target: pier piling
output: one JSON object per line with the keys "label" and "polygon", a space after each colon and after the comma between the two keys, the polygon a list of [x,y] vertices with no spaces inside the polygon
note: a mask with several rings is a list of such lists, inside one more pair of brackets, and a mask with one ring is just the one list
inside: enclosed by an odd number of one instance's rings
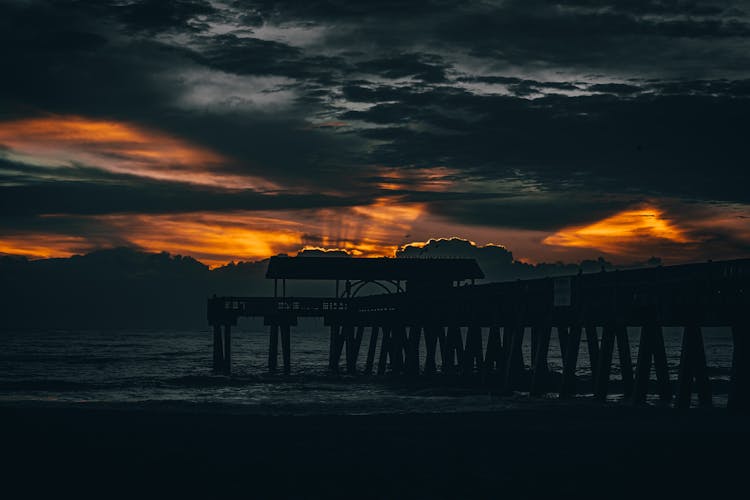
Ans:
{"label": "pier piling", "polygon": [[582,330],[581,325],[573,325],[568,332],[566,346],[563,356],[563,378],[560,393],[560,397],[565,397],[575,395],[577,382],[576,373]]}
{"label": "pier piling", "polygon": [[728,398],[728,406],[729,410],[735,413],[750,413],[750,324],[736,324],[732,326],[733,348],[731,378],[731,383]]}
{"label": "pier piling", "polygon": [[712,406],[712,397],[710,385],[707,373],[706,360],[701,328],[694,322],[684,328],[679,372],[676,404],[677,408],[689,408],[693,391],[693,382],[698,395],[700,406]]}
{"label": "pier piling", "polygon": [[379,332],[379,327],[375,325],[371,327],[371,331],[368,348],[364,373],[370,375],[372,372],[376,351]]}

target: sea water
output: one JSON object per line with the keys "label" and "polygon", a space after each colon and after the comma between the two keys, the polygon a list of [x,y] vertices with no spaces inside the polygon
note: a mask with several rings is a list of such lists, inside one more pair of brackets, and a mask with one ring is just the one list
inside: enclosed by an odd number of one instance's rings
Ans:
{"label": "sea water", "polygon": [[[212,336],[208,329],[191,331],[0,331],[0,403],[27,405],[134,406],[148,408],[184,408],[223,411],[239,410],[259,414],[347,414],[470,411],[497,410],[521,405],[548,404],[556,395],[533,398],[524,393],[501,397],[495,391],[449,377],[407,379],[394,377],[331,375],[327,369],[329,336],[321,322],[305,321],[292,329],[291,354],[291,375],[269,374],[267,368],[268,334],[258,322],[242,323],[232,331],[232,376],[226,377],[212,374]],[[725,406],[727,386],[731,365],[732,344],[729,329],[704,328],[704,341],[716,406]],[[665,328],[665,340],[671,379],[676,380],[679,362],[682,328]],[[586,341],[582,339],[577,373],[581,376],[579,402],[591,399],[591,384],[585,380],[590,371]],[[553,329],[549,358],[549,369],[560,372],[562,367],[556,333]],[[637,359],[639,328],[629,328],[632,363]],[[363,337],[358,367],[362,368],[369,340],[369,327]],[[622,400],[621,386],[613,382],[609,402]],[[615,349],[612,373],[613,381],[621,377]],[[528,331],[523,349],[526,365],[531,360]],[[488,331],[483,329],[485,345]],[[649,401],[656,402],[656,396],[650,396]]]}

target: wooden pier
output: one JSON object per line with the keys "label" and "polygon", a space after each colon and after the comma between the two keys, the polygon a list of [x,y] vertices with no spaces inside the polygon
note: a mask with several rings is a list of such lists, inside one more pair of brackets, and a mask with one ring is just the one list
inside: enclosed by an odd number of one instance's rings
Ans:
{"label": "wooden pier", "polygon": [[[388,259],[272,258],[266,277],[282,282],[283,295],[272,297],[215,297],[208,300],[208,320],[214,332],[214,370],[227,374],[231,372],[231,328],[240,317],[262,317],[269,330],[268,369],[277,370],[280,336],[284,371],[291,371],[290,334],[299,317],[322,317],[330,330],[328,369],[338,373],[343,355],[347,374],[431,375],[440,372],[472,377],[501,394],[526,389],[532,396],[557,391],[561,398],[577,394],[580,389],[577,371],[580,343],[586,342],[591,370],[591,391],[599,400],[608,396],[615,353],[620,367],[622,392],[634,404],[643,403],[652,385],[661,399],[680,408],[688,408],[695,393],[701,406],[712,405],[712,391],[708,376],[702,327],[731,327],[733,342],[732,367],[728,406],[733,411],[750,412],[750,259],[595,273],[560,277],[474,285],[483,275],[475,261],[467,259]],[[335,294],[331,297],[285,297],[287,279],[335,279]],[[684,328],[676,391],[670,378],[662,329],[667,326]],[[551,342],[559,345],[563,365],[561,374],[552,374],[547,362]],[[640,340],[634,367],[626,327],[640,327]],[[379,295],[355,296],[362,285],[375,282],[388,292]],[[521,349],[526,334],[531,336],[531,359],[527,367]],[[359,366],[360,350],[366,349],[364,366]],[[366,328],[369,341],[363,346]],[[656,381],[651,383],[652,367]]]}

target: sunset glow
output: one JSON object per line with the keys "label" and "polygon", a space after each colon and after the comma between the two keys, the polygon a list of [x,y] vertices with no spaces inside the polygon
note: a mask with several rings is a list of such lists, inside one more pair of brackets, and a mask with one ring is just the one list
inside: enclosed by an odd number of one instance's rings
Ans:
{"label": "sunset glow", "polygon": [[8,149],[5,155],[19,162],[49,167],[83,166],[96,168],[117,174],[126,174],[158,180],[172,181],[240,189],[269,189],[275,187],[271,182],[252,177],[227,173],[220,171],[230,160],[217,153],[165,133],[128,123],[73,116],[50,116],[0,122],[0,144]]}
{"label": "sunset glow", "polygon": [[584,226],[567,228],[547,237],[542,242],[547,245],[567,247],[586,248],[593,248],[609,254],[626,254],[631,253],[636,249],[659,243],[678,244],[684,244],[694,242],[683,229],[670,220],[661,209],[653,207],[645,207],[637,210],[627,210],[592,224]]}
{"label": "sunset glow", "polygon": [[37,259],[61,257],[68,257],[77,253],[92,249],[91,243],[86,238],[78,236],[51,234],[25,234],[23,235],[3,237],[0,241],[0,255],[4,254],[11,255],[21,255],[33,259]]}
{"label": "sunset glow", "polygon": [[80,218],[88,231],[95,234],[88,238],[76,235],[32,234],[25,233],[0,235],[0,253],[24,255],[31,258],[64,257],[101,248],[126,245],[152,252],[166,251],[173,254],[189,255],[213,267],[240,260],[259,260],[281,253],[293,255],[305,247],[344,250],[354,256],[369,257],[393,256],[398,248],[397,242],[409,233],[413,223],[422,215],[424,206],[417,204],[399,204],[397,199],[383,198],[370,205],[330,209],[270,212],[237,211],[220,213],[194,212],[179,214],[141,214],[90,216]]}

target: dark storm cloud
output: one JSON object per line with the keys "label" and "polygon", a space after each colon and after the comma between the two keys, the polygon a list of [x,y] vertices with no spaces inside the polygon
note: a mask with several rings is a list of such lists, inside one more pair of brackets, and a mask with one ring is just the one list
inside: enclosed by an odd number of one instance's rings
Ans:
{"label": "dark storm cloud", "polygon": [[354,70],[367,74],[372,74],[381,76],[390,79],[395,79],[409,77],[431,83],[440,83],[446,80],[446,69],[443,65],[441,58],[434,56],[428,56],[417,54],[401,54],[401,55],[380,59],[369,60],[357,64]]}
{"label": "dark storm cloud", "polygon": [[[341,2],[331,1],[233,1],[226,7],[200,1],[66,2],[11,2],[0,5],[0,45],[3,57],[0,102],[1,120],[51,113],[97,117],[146,125],[211,149],[231,160],[220,167],[228,172],[260,176],[281,185],[285,194],[269,195],[100,176],[88,166],[68,171],[53,184],[40,170],[16,167],[3,186],[3,214],[159,212],[205,210],[309,208],[370,203],[379,193],[371,180],[374,166],[409,171],[444,166],[453,170],[454,185],[443,193],[423,192],[418,181],[407,176],[396,193],[408,201],[424,201],[437,213],[464,223],[545,230],[588,221],[652,196],[750,203],[745,184],[746,117],[750,111],[750,24],[745,2],[611,0],[470,2],[458,0]],[[510,195],[497,186],[512,180],[537,185],[534,195]]]}
{"label": "dark storm cloud", "polygon": [[467,200],[459,204],[436,204],[435,212],[460,220],[464,223],[485,226],[490,226],[501,221],[505,227],[548,231],[567,226],[587,224],[604,218],[616,211],[622,210],[633,204],[634,198],[624,197],[620,199],[609,197],[601,197],[594,193],[589,193],[577,199],[553,194],[547,195],[507,197],[502,199],[480,200]]}
{"label": "dark storm cloud", "polygon": [[[536,100],[527,100],[506,96],[478,96],[463,92],[436,90],[403,98],[398,103],[378,104],[365,111],[348,112],[344,117],[388,126],[364,132],[368,137],[385,141],[373,152],[379,162],[394,165],[413,164],[428,166],[437,164],[460,165],[488,178],[503,178],[520,168],[529,177],[551,186],[578,188],[592,187],[614,191],[716,198],[745,202],[750,201],[742,181],[746,174],[744,163],[744,117],[750,110],[750,100],[737,96],[712,96],[688,93],[662,96],[653,93],[624,99],[614,95],[601,95],[570,97],[551,95]],[[416,125],[424,125],[458,132],[451,134],[434,132]],[[694,89],[702,93],[704,83]]]}
{"label": "dark storm cloud", "polygon": [[135,31],[143,31],[151,33],[156,33],[171,29],[192,29],[197,31],[201,28],[192,26],[190,22],[197,16],[216,14],[217,12],[208,1],[184,0],[173,0],[166,2],[158,0],[146,0],[144,1],[114,5],[109,12],[123,22],[128,29]]}
{"label": "dark storm cloud", "polygon": [[352,198],[320,194],[304,194],[280,191],[264,193],[248,189],[225,189],[175,182],[158,181],[127,175],[109,173],[86,167],[65,167],[52,169],[48,167],[36,167],[7,161],[0,159],[0,212],[5,216],[35,216],[47,214],[96,215],[127,213],[180,213],[197,211],[258,210],[289,210],[328,207],[345,207],[362,202],[362,197]]}

